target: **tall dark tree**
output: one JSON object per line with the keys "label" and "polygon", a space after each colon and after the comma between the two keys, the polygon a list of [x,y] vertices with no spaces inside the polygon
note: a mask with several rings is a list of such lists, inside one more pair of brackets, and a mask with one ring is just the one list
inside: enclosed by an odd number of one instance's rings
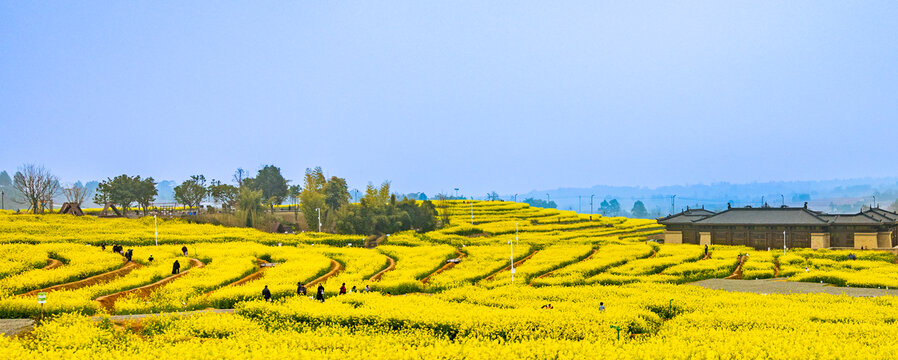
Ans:
{"label": "tall dark tree", "polygon": [[335,176],[332,176],[324,188],[325,198],[325,203],[328,207],[330,211],[337,211],[344,205],[348,204],[350,196],[347,185],[346,180]]}
{"label": "tall dark tree", "polygon": [[[156,196],[155,184],[151,178],[147,178],[154,184],[151,192],[142,181],[138,175],[133,177],[123,174],[113,178],[109,178],[99,183],[94,195],[94,203],[99,204],[104,204],[108,202],[118,206],[124,213],[128,212],[134,202],[144,199],[144,204],[148,204]],[[146,201],[148,197],[150,201]]]}
{"label": "tall dark tree", "polygon": [[184,204],[191,208],[198,208],[203,199],[207,196],[208,193],[205,184],[206,181],[204,175],[194,175],[174,188],[175,195],[175,200],[180,203]]}
{"label": "tall dark tree", "polygon": [[139,175],[132,179],[134,182],[135,200],[141,209],[143,214],[146,215],[148,207],[155,199],[158,194],[156,187],[156,183],[151,176],[141,180]]}
{"label": "tall dark tree", "polygon": [[279,168],[272,165],[266,165],[259,171],[252,184],[253,189],[262,190],[263,201],[269,206],[271,211],[274,212],[274,205],[282,204],[287,197],[288,191],[287,180],[283,177]]}
{"label": "tall dark tree", "polygon": [[636,218],[647,218],[648,216],[648,212],[643,202],[638,200],[634,203],[632,210],[631,211],[631,215]]}

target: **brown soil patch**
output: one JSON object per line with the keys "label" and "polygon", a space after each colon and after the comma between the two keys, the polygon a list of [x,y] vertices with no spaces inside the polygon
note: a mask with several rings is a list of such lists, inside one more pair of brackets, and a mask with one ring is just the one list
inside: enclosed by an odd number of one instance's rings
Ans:
{"label": "brown soil patch", "polygon": [[331,262],[331,269],[328,273],[312,281],[305,285],[306,288],[310,288],[316,285],[325,281],[329,278],[335,275],[341,271],[343,267],[340,263],[332,259]]}
{"label": "brown soil patch", "polygon": [[123,276],[143,266],[135,262],[129,262],[119,269],[97,275],[73,282],[65,283],[42,289],[31,291],[21,295],[24,296],[30,296],[35,295],[39,292],[47,292],[59,290],[71,290],[89,286],[109,281],[118,277]]}
{"label": "brown soil patch", "polygon": [[369,281],[374,282],[372,281],[377,281],[381,278],[383,274],[395,268],[396,263],[394,259],[388,256],[387,255],[388,262],[389,260],[389,265],[384,269],[379,272],[370,278]]}
{"label": "brown soil patch", "polygon": [[57,268],[63,265],[64,264],[60,261],[55,259],[50,258],[49,260],[48,258],[48,264],[42,268],[40,269],[45,270],[49,270]]}
{"label": "brown soil patch", "polygon": [[[505,271],[509,271],[511,269],[511,265],[506,267],[490,275],[482,281],[489,281],[499,274]],[[538,252],[538,250],[533,252],[524,258],[514,263],[515,268],[516,267],[528,260],[534,255]]]}
{"label": "brown soil patch", "polygon": [[[256,261],[260,268],[256,271],[234,282],[228,284],[222,287],[234,286],[238,286],[246,283],[260,278],[264,275],[264,271],[268,269],[267,267],[261,267],[261,264],[265,263],[265,261],[261,259],[257,259]],[[208,296],[218,289],[209,291],[204,295]]]}
{"label": "brown soil patch", "polygon": [[[111,313],[114,309],[114,304],[117,299],[133,294],[137,294],[137,296],[144,298],[148,296],[155,290],[178,278],[187,274],[191,270],[186,270],[186,271],[170,276],[151,284],[136,288],[112,294],[99,297],[95,300],[104,308]],[[203,263],[197,259],[190,259],[193,268],[200,268],[205,267]]]}
{"label": "brown soil patch", "polygon": [[[581,260],[577,262],[577,263],[589,260],[591,258],[597,253],[598,249],[593,249],[591,253],[588,256]],[[533,280],[533,279],[537,279],[549,276],[555,272],[553,271],[557,271],[559,269],[556,269],[551,271],[533,278],[531,281],[531,285]],[[571,264],[567,266],[570,266],[574,264]]]}
{"label": "brown soil patch", "polygon": [[778,260],[779,259],[775,259],[774,261],[775,267],[775,271],[774,278],[780,277],[779,276],[780,270],[780,266]]}
{"label": "brown soil patch", "polygon": [[737,267],[734,271],[730,276],[726,277],[726,279],[743,279],[742,267],[747,258],[746,256],[741,256],[738,263]]}
{"label": "brown soil patch", "polygon": [[[421,280],[422,283],[425,284],[434,276],[444,271],[446,271],[452,268],[457,264],[455,263],[447,263],[432,273]],[[466,256],[466,254],[457,249],[456,250],[457,254],[459,255],[458,258],[462,258]]]}

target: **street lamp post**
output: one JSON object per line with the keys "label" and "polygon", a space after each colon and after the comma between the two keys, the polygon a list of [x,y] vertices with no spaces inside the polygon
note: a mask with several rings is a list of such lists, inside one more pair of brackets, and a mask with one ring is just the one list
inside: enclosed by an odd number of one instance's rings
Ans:
{"label": "street lamp post", "polygon": [[514,194],[514,202],[517,202],[516,197],[517,199],[517,194]]}
{"label": "street lamp post", "polygon": [[582,204],[581,206],[582,200],[582,196],[578,195],[578,213],[582,213]]}
{"label": "street lamp post", "polygon": [[4,191],[0,191],[0,209],[5,209],[5,193]]}
{"label": "street lamp post", "polygon": [[516,233],[515,240],[517,244],[519,244],[518,229],[518,222],[516,222]]}
{"label": "street lamp post", "polygon": [[316,208],[316,209],[318,216],[318,231],[320,234],[321,230],[321,215],[320,208]]}
{"label": "street lamp post", "polygon": [[782,201],[782,205],[785,206],[784,196],[785,195],[781,194],[780,193]]}
{"label": "street lamp post", "polygon": [[785,255],[787,250],[786,243],[786,231],[783,231],[784,250],[784,255]]}
{"label": "street lamp post", "polygon": [[456,196],[454,197],[458,198],[458,194],[459,188],[454,188],[455,192],[456,192]]}
{"label": "street lamp post", "polygon": [[549,206],[548,203],[552,201],[550,201],[550,196],[547,192],[546,196],[547,194],[547,206]]}
{"label": "street lamp post", "polygon": [[158,246],[158,232],[156,215],[154,213],[154,231],[155,241],[155,245]]}
{"label": "street lamp post", "polygon": [[593,193],[590,197],[590,214],[593,214],[593,201],[594,195]]}
{"label": "street lamp post", "polygon": [[870,207],[872,208],[876,206],[876,198],[874,194],[873,197],[873,205]]}

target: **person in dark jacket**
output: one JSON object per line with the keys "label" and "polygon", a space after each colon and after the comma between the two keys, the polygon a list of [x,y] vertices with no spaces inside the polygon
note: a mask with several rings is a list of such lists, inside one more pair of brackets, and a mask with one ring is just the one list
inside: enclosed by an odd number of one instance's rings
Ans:
{"label": "person in dark jacket", "polygon": [[340,288],[339,293],[339,295],[343,295],[347,293],[347,289],[346,288],[345,283],[343,283]]}
{"label": "person in dark jacket", "polygon": [[133,251],[133,249],[128,249],[125,254],[125,256],[129,262],[132,261]]}
{"label": "person in dark jacket", "polygon": [[184,256],[187,256],[188,254],[188,250],[186,246],[183,246],[181,249],[182,252]]}
{"label": "person in dark jacket", "polygon": [[151,253],[148,259],[148,262],[151,263],[153,262],[154,258],[152,254]]}
{"label": "person in dark jacket", "polygon": [[319,285],[317,289],[316,300],[321,301],[319,302],[324,302],[324,290],[325,290],[322,284],[319,284]]}
{"label": "person in dark jacket", "polygon": [[266,284],[263,290],[262,289],[262,294],[265,300],[267,301],[271,301],[271,293]]}
{"label": "person in dark jacket", "polygon": [[297,285],[297,295],[307,296],[307,291],[303,283],[301,282],[300,281]]}
{"label": "person in dark jacket", "polygon": [[180,265],[178,261],[179,260],[175,260],[173,264],[173,267],[172,274],[178,274],[180,269]]}

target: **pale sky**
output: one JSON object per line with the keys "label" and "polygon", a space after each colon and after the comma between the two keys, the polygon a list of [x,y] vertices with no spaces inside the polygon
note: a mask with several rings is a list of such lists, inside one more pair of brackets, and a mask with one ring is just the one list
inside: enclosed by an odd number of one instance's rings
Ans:
{"label": "pale sky", "polygon": [[196,173],[228,181],[237,166],[253,171],[268,163],[281,167],[286,176],[299,181],[305,168],[321,165],[328,174],[346,177],[353,189],[390,179],[398,191],[482,193],[514,193],[561,187],[584,187],[601,184],[651,186],[694,183],[898,176],[894,160],[898,120],[898,1],[807,1],[422,2],[309,2],[3,1],[0,8],[0,169],[11,171],[23,163],[42,163],[65,181],[101,179],[123,173],[180,181]]}

